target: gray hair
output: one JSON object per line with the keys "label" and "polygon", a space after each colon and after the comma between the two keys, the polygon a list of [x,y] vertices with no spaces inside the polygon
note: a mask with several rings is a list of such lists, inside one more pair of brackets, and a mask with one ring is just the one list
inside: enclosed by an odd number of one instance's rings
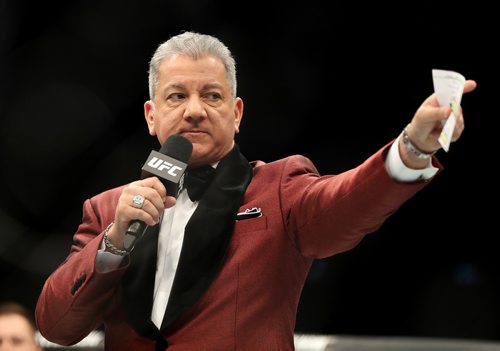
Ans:
{"label": "gray hair", "polygon": [[149,63],[149,90],[150,98],[153,102],[155,97],[155,92],[159,83],[159,66],[163,60],[178,54],[187,55],[193,59],[196,60],[206,56],[212,56],[221,60],[225,67],[227,82],[231,90],[233,97],[236,97],[237,86],[236,73],[236,63],[229,49],[220,40],[213,36],[194,32],[184,32],[171,38],[160,45],[156,50]]}

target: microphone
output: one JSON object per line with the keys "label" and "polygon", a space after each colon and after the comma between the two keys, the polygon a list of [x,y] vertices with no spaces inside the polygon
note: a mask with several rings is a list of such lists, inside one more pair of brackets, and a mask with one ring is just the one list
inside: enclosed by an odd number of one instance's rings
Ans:
{"label": "microphone", "polygon": [[[153,176],[157,176],[167,189],[167,195],[177,197],[179,186],[179,182],[186,170],[188,161],[191,156],[193,147],[191,141],[180,135],[174,134],[167,139],[158,152],[153,150],[142,167],[141,176],[141,180]],[[136,242],[143,234],[147,227],[143,221],[137,220],[133,220],[130,224],[126,232],[124,240],[124,249],[129,252],[132,250]]]}

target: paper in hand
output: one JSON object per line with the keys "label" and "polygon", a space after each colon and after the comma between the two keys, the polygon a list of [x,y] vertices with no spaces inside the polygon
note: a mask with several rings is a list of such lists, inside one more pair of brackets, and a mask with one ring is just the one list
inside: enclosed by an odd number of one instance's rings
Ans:
{"label": "paper in hand", "polygon": [[459,112],[459,108],[463,92],[465,81],[465,77],[457,72],[446,70],[433,69],[432,72],[434,88],[438,102],[442,106],[449,105],[452,110],[448,119],[444,122],[442,130],[438,139],[443,149],[448,153],[456,121],[456,116]]}

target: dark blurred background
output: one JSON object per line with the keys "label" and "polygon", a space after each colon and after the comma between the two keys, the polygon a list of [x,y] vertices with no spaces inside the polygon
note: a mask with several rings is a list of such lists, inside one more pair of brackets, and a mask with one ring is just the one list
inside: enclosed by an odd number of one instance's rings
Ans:
{"label": "dark blurred background", "polygon": [[73,234],[81,220],[81,204],[87,198],[110,187],[137,179],[149,151],[160,148],[156,140],[149,136],[143,116],[143,102],[148,99],[147,80],[148,62],[157,45],[183,30],[196,30],[220,37],[236,56],[239,82],[238,93],[245,101],[244,121],[237,141],[247,158],[268,161],[298,153],[311,157],[321,173],[338,173],[355,166],[399,134],[423,100],[433,91],[431,69],[452,69],[478,82],[477,90],[462,100],[467,127],[461,139],[451,146],[450,152],[437,154],[446,171],[377,230],[351,251],[316,262],[304,289],[297,322],[298,333],[445,337],[500,340],[500,267],[497,261],[498,242],[495,227],[497,185],[494,168],[498,157],[496,95],[499,26],[493,9],[468,1],[464,6],[424,1],[397,4],[307,1],[265,2],[116,0],[54,1],[0,0],[0,287],[0,300],[16,300],[33,309],[44,280],[68,254]]}

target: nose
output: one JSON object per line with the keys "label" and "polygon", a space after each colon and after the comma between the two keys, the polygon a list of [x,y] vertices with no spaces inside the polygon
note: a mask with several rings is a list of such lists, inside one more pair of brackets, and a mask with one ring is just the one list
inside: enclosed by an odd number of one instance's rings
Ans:
{"label": "nose", "polygon": [[205,108],[202,99],[197,95],[191,95],[188,100],[186,106],[184,113],[184,118],[190,121],[198,122],[207,117]]}

